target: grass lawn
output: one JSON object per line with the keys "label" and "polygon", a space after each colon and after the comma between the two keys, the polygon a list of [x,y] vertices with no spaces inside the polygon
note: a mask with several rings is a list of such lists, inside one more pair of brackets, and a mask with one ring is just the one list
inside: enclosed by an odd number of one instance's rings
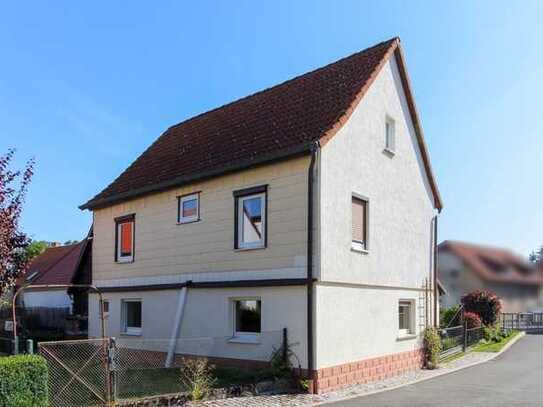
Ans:
{"label": "grass lawn", "polygon": [[498,352],[508,343],[513,339],[521,333],[518,331],[513,331],[513,333],[499,342],[495,343],[483,343],[476,346],[473,349],[474,352]]}
{"label": "grass lawn", "polygon": [[[184,391],[179,368],[159,368],[155,369],[133,369],[121,371],[117,374],[117,393],[119,398],[127,399],[164,394],[169,394],[178,393]],[[256,383],[261,380],[272,377],[266,370],[251,372],[247,372],[236,369],[219,368],[214,371],[214,375],[216,378],[215,387],[224,387],[234,384],[241,384]]]}

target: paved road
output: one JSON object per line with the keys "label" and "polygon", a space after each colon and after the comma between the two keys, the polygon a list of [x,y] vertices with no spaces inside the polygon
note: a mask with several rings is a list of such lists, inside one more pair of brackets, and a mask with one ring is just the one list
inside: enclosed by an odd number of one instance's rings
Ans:
{"label": "paved road", "polygon": [[539,407],[543,406],[543,333],[527,335],[515,344],[507,351],[494,360],[466,369],[395,390],[373,395],[330,404],[329,407],[424,407],[428,406],[437,407],[497,407],[506,406]]}

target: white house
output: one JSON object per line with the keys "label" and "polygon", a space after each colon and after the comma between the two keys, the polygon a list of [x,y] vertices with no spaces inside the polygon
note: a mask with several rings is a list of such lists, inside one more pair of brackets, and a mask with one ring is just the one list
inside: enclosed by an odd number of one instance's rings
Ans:
{"label": "white house", "polygon": [[[395,38],[283,83],[170,127],[121,176],[80,208],[94,211],[93,283],[100,288],[107,302],[107,334],[137,341],[145,349],[211,357],[222,362],[256,364],[268,361],[273,348],[280,345],[282,328],[287,328],[290,342],[301,366],[313,380],[315,392],[325,392],[348,384],[371,381],[421,367],[421,330],[435,322],[435,277],[434,260],[436,217],[442,206],[419,121],[399,40]],[[99,336],[99,304],[95,295],[90,300],[90,335]]]}

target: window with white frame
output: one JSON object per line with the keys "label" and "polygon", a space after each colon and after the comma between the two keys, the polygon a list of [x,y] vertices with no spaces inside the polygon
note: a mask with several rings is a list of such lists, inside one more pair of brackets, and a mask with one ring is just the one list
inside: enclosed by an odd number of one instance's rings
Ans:
{"label": "window with white frame", "polygon": [[142,303],[140,299],[124,299],[121,303],[121,333],[128,335],[141,335],[142,331]]}
{"label": "window with white frame", "polygon": [[414,323],[414,306],[412,300],[400,300],[398,309],[399,327],[399,335],[401,336],[410,335],[414,333],[413,329]]}
{"label": "window with white frame", "polygon": [[188,223],[197,221],[200,219],[199,200],[199,193],[195,193],[179,197],[178,198],[178,223]]}
{"label": "window with white frame", "polygon": [[116,231],[116,243],[115,258],[116,262],[132,262],[134,259],[134,240],[135,218],[134,214],[115,219]]}
{"label": "window with white frame", "polygon": [[266,248],[266,234],[267,188],[264,186],[234,192],[235,202],[235,220],[236,224],[235,235],[235,248],[239,249]]}
{"label": "window with white frame", "polygon": [[394,120],[388,117],[387,116],[385,123],[385,149],[389,152],[395,152],[396,145],[395,134],[395,124]]}
{"label": "window with white frame", "polygon": [[368,251],[368,201],[360,197],[352,196],[352,248],[357,250]]}
{"label": "window with white frame", "polygon": [[251,299],[237,299],[233,300],[234,314],[234,336],[240,338],[256,338],[261,332],[261,300],[257,298]]}

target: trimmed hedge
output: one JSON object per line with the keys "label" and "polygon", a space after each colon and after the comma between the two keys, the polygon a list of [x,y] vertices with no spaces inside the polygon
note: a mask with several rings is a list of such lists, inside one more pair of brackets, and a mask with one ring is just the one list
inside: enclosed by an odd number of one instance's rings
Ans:
{"label": "trimmed hedge", "polygon": [[48,400],[48,371],[46,362],[42,357],[35,355],[17,355],[19,356],[0,357],[0,406],[21,407],[45,407],[49,405]]}

